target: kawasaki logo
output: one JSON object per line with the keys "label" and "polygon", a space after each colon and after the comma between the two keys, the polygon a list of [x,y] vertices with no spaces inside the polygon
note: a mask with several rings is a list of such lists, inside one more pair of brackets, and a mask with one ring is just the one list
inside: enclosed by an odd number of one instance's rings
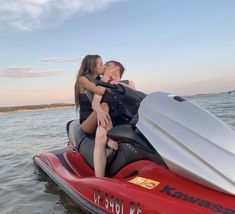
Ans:
{"label": "kawasaki logo", "polygon": [[189,203],[198,205],[199,206],[209,209],[214,212],[224,213],[229,214],[235,214],[235,210],[223,207],[223,206],[219,204],[215,204],[209,201],[198,198],[187,194],[179,191],[176,188],[168,186],[164,186],[160,191],[160,192],[171,196]]}

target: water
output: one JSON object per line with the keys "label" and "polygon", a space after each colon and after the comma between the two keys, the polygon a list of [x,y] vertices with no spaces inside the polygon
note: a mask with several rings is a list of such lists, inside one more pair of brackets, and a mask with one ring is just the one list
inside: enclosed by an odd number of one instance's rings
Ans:
{"label": "water", "polygon": [[77,208],[76,208],[70,200],[57,185],[52,182],[44,173],[35,166],[32,159],[35,155],[45,151],[64,148],[67,142],[65,126],[68,121],[74,119],[76,115],[74,108],[62,108],[58,109],[41,110],[29,112],[12,113],[0,115],[0,194],[0,213],[3,214],[13,213],[11,214],[44,213],[56,213],[60,214],[65,213],[83,213]]}
{"label": "water", "polygon": [[231,94],[225,93],[221,94],[209,95],[201,95],[189,97],[186,98],[193,102],[199,105],[205,109],[206,109],[221,119],[229,124],[234,128],[235,128],[235,93]]}
{"label": "water", "polygon": [[[60,109],[55,109],[41,110],[29,112],[19,112],[0,115],[0,196],[0,213],[5,214],[12,213],[23,214],[50,213],[65,214],[82,213],[70,200],[64,192],[55,184],[40,170],[36,167],[32,160],[33,156],[42,152],[51,150],[65,148],[67,141],[65,126],[68,121],[77,117],[74,108],[62,108]],[[235,94],[221,94],[219,95],[208,95],[187,97],[187,98],[211,112],[235,128]]]}

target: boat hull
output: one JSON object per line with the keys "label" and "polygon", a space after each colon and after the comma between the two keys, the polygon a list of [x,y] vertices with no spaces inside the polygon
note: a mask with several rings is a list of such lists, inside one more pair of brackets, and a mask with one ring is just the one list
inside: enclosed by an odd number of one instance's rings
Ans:
{"label": "boat hull", "polygon": [[119,214],[130,213],[136,214],[145,213],[150,214],[159,213],[235,213],[235,197],[224,193],[222,193],[191,181],[176,174],[149,160],[139,160],[127,165],[111,178],[96,178],[92,169],[86,163],[78,152],[68,149],[60,154],[51,152],[43,153],[34,158],[35,163],[59,186],[64,190],[69,197],[73,200],[75,204],[88,213],[121,213]]}

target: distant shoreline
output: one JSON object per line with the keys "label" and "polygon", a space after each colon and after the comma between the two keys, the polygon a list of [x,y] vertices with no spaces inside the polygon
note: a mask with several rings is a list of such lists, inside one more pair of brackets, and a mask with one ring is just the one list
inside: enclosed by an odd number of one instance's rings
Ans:
{"label": "distant shoreline", "polygon": [[[30,111],[47,109],[54,108],[72,107],[75,107],[75,104],[67,103],[55,103],[53,104],[45,104],[33,105],[15,106],[4,107],[0,107],[0,115],[2,114],[14,112],[25,112]],[[211,95],[216,94],[235,94],[235,90],[231,90],[229,91],[217,93],[199,94],[187,95],[183,97],[201,96]]]}
{"label": "distant shoreline", "polygon": [[38,110],[54,108],[72,107],[76,106],[73,104],[59,103],[55,103],[53,104],[47,104],[33,105],[17,106],[4,107],[0,107],[0,114],[15,112],[24,112]]}
{"label": "distant shoreline", "polygon": [[235,94],[235,90],[232,90],[223,92],[207,93],[202,93],[196,94],[186,95],[182,97],[186,97],[201,96],[215,95],[228,94]]}

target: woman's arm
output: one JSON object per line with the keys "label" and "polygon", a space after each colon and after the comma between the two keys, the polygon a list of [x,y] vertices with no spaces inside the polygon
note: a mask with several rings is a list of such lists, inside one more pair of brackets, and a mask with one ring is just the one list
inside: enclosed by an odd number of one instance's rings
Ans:
{"label": "woman's arm", "polygon": [[92,101],[92,109],[97,112],[100,108],[100,102],[102,98],[102,96],[95,94]]}
{"label": "woman's arm", "polygon": [[85,89],[92,92],[92,93],[97,94],[101,96],[104,94],[105,90],[105,88],[98,86],[94,85],[96,84],[88,80],[85,76],[81,76],[79,79],[80,86]]}
{"label": "woman's arm", "polygon": [[100,105],[100,102],[102,98],[102,96],[100,96],[96,94],[95,94],[92,101],[92,107],[95,112],[96,110],[97,116],[97,123],[99,127],[100,125],[105,128],[108,124],[110,119],[109,114],[102,109]]}
{"label": "woman's arm", "polygon": [[[88,80],[85,76],[81,76],[79,79],[79,83],[82,88],[86,88],[85,89],[101,96],[104,94],[105,90],[106,89],[100,86],[96,86],[94,82]],[[112,77],[113,74],[116,70],[116,68],[111,68],[113,69],[106,69],[105,73],[104,74],[101,79],[104,82],[109,82]]]}

